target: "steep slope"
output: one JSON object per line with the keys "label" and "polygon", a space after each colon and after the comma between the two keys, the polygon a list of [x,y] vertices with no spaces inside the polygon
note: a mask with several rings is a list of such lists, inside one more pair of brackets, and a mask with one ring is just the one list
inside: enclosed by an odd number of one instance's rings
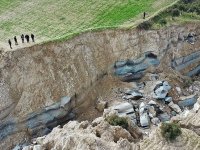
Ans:
{"label": "steep slope", "polygon": [[[70,116],[68,116],[72,110],[84,111],[89,105],[93,104],[98,96],[109,92],[114,83],[105,80],[104,85],[98,81],[110,71],[115,61],[119,60],[130,59],[142,56],[144,52],[152,51],[161,61],[159,68],[164,72],[169,73],[171,69],[172,61],[183,56],[199,51],[200,43],[198,39],[200,34],[200,28],[198,24],[183,26],[175,26],[158,31],[156,30],[149,31],[131,30],[107,30],[100,32],[88,32],[74,38],[65,42],[52,43],[37,45],[31,47],[13,51],[6,52],[1,54],[0,65],[1,71],[0,78],[1,82],[0,87],[2,91],[0,99],[1,104],[0,109],[1,114],[0,118],[2,121],[0,124],[0,141],[1,139],[0,149],[9,147],[34,135],[34,131],[43,134],[49,126],[54,127],[60,123],[59,120],[67,121]],[[189,44],[183,36],[187,37],[190,32],[195,32],[197,40],[194,44]],[[194,68],[185,64],[183,75]],[[192,61],[191,64],[195,66],[199,65],[199,61]],[[46,115],[49,109],[52,114],[50,117]],[[71,98],[70,103],[66,100],[67,96]],[[64,98],[64,111],[61,104]],[[12,140],[13,138],[17,141]]]}

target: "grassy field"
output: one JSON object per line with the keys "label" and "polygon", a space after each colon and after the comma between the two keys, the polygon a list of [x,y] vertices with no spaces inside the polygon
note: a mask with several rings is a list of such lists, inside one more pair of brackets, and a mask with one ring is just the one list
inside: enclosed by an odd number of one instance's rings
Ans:
{"label": "grassy field", "polygon": [[37,38],[37,42],[42,42],[52,40],[65,39],[76,33],[80,33],[86,30],[91,29],[118,28],[128,24],[129,26],[137,20],[142,18],[142,15],[144,11],[148,13],[149,16],[164,7],[171,4],[175,0],[0,0],[0,48],[3,44],[7,44],[7,40],[15,35],[19,36],[23,33],[34,33]]}

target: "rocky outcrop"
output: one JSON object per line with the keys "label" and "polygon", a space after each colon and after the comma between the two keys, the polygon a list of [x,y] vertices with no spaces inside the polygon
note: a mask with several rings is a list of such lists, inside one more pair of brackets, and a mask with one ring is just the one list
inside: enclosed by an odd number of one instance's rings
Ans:
{"label": "rocky outcrop", "polygon": [[157,66],[159,65],[159,61],[157,57],[157,56],[150,52],[146,52],[143,56],[135,60],[120,61],[115,63],[114,67],[114,71],[116,75],[120,77],[122,81],[129,81],[141,79],[144,75],[145,74],[145,70],[151,66]]}
{"label": "rocky outcrop", "polygon": [[[79,123],[76,121],[71,121],[65,125],[64,124],[63,128],[59,127],[54,128],[52,132],[46,136],[38,138],[34,141],[35,144],[31,146],[24,147],[23,150],[30,149],[34,149],[35,146],[40,146],[41,150],[46,149],[64,149],[77,150],[104,149],[117,149],[115,150],[125,149],[129,150],[130,149],[134,149],[138,147],[133,143],[134,139],[130,133],[125,129],[119,126],[111,126],[106,120],[105,122],[105,117],[111,116],[110,115],[114,112],[106,111],[110,113],[105,113],[103,117],[98,118],[94,120],[91,124],[87,121],[86,121]],[[136,129],[134,133],[135,135],[137,134]]]}
{"label": "rocky outcrop", "polygon": [[74,114],[70,113],[71,109],[71,100],[73,100],[69,97],[62,97],[60,101],[50,106],[44,108],[39,112],[30,114],[20,122],[17,122],[17,120],[9,120],[4,123],[1,123],[0,128],[0,141],[2,141],[8,137],[10,135],[20,132],[25,132],[31,136],[39,136],[44,135],[48,133],[57,125],[67,121],[73,118],[74,116]]}
{"label": "rocky outcrop", "polygon": [[159,99],[165,99],[168,93],[168,92],[171,88],[171,87],[167,81],[158,81],[160,82],[156,83],[156,85],[154,89],[154,93],[152,94],[154,94],[154,98]]}
{"label": "rocky outcrop", "polygon": [[186,73],[184,74],[191,77],[192,76],[196,75],[200,73],[200,65],[199,67],[200,59],[200,51],[198,51],[193,53],[192,53],[184,57],[178,58],[172,61],[172,66],[175,70],[180,71],[181,71],[188,67],[192,65],[196,64],[198,65],[194,67]]}
{"label": "rocky outcrop", "polygon": [[[52,132],[46,136],[40,137],[34,140],[31,145],[23,147],[23,150],[33,150],[37,148],[40,150],[51,149],[56,149],[56,150],[60,149],[67,150],[67,149],[74,150],[88,150],[95,149],[95,150],[99,149],[112,150],[112,149],[117,150],[147,150],[151,149],[158,150],[175,150],[173,149],[180,150],[191,150],[200,148],[199,142],[200,138],[196,133],[188,129],[182,128],[182,135],[178,137],[175,141],[171,142],[167,141],[162,137],[161,132],[159,128],[154,130],[149,136],[145,136],[144,139],[137,143],[134,143],[130,133],[126,130],[119,126],[112,126],[107,123],[104,119],[104,117],[101,117],[94,120],[91,124],[86,121],[79,123],[75,121],[71,121],[65,125],[61,128],[60,126],[54,128]],[[135,134],[137,133],[135,130]]]}

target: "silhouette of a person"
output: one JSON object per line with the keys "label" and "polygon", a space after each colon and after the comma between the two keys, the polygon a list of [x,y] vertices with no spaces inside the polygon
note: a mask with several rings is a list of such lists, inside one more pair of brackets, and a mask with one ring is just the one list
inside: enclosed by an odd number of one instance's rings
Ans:
{"label": "silhouette of a person", "polygon": [[29,42],[29,35],[25,35],[25,37],[27,41],[28,44]]}
{"label": "silhouette of a person", "polygon": [[146,12],[144,12],[143,17],[144,20],[146,16]]}
{"label": "silhouette of a person", "polygon": [[11,50],[12,48],[11,44],[12,46],[12,44],[10,39],[9,38],[8,42],[10,46]]}
{"label": "silhouette of a person", "polygon": [[15,45],[18,45],[17,39],[15,35],[14,37]]}
{"label": "silhouette of a person", "polygon": [[22,43],[24,43],[24,34],[21,35]]}
{"label": "silhouette of a person", "polygon": [[35,42],[34,37],[34,35],[32,33],[31,36],[32,42]]}

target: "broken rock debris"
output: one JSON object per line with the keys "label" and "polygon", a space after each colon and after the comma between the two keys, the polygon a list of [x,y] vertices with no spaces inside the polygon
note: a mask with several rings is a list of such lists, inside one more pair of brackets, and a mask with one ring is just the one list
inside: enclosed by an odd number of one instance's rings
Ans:
{"label": "broken rock debris", "polygon": [[[161,122],[163,122],[170,121],[171,117],[175,116],[178,114],[182,114],[182,109],[185,107],[190,106],[194,106],[192,111],[198,111],[200,107],[199,102],[198,104],[196,95],[193,95],[184,97],[180,97],[180,101],[173,101],[173,96],[169,96],[168,94],[172,87],[169,83],[168,81],[163,81],[153,80],[150,84],[146,82],[136,83],[132,83],[129,85],[134,85],[133,88],[126,88],[123,90],[121,90],[121,97],[125,101],[111,107],[115,110],[117,111],[119,116],[126,116],[130,118],[134,124],[138,126],[144,128],[148,128],[152,126],[150,125],[157,125]],[[178,86],[179,96],[183,93],[181,88],[179,87]],[[149,90],[148,93],[154,93],[151,95],[152,94],[147,94],[146,90]],[[152,88],[148,88],[152,83]]]}

